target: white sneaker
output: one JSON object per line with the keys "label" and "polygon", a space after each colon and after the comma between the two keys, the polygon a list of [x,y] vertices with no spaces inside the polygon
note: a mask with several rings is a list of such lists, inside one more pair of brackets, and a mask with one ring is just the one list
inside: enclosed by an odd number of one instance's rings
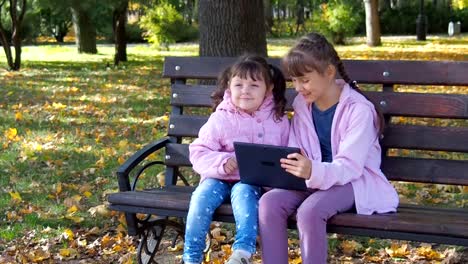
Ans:
{"label": "white sneaker", "polygon": [[252,263],[249,258],[247,258],[241,255],[239,252],[235,251],[234,251],[228,260],[225,264],[252,264]]}

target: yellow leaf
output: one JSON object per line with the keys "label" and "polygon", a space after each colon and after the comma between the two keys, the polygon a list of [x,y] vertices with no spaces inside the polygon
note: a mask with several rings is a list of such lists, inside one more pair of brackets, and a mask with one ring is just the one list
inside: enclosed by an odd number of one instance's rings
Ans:
{"label": "yellow leaf", "polygon": [[94,164],[99,168],[103,168],[105,165],[105,160],[103,156],[99,157],[101,158]]}
{"label": "yellow leaf", "polygon": [[65,108],[68,106],[61,104],[63,103],[55,103],[55,101],[52,105],[52,107],[56,110],[60,110]]}
{"label": "yellow leaf", "polygon": [[18,132],[16,128],[11,128],[7,129],[4,133],[6,138],[10,141],[19,141]]}
{"label": "yellow leaf", "polygon": [[92,196],[92,193],[88,191],[85,191],[83,194],[84,196],[88,198]]}
{"label": "yellow leaf", "polygon": [[12,199],[15,203],[21,202],[22,200],[22,199],[19,193],[17,192],[9,192],[10,195]]}
{"label": "yellow leaf", "polygon": [[183,250],[183,246],[182,244],[178,244],[173,247],[169,246],[168,249],[169,252],[178,252]]}
{"label": "yellow leaf", "polygon": [[118,159],[119,164],[121,165],[127,160],[122,156],[120,156]]}
{"label": "yellow leaf", "polygon": [[124,149],[128,147],[128,140],[124,139],[126,140],[123,140],[119,141],[119,147],[120,149]]}
{"label": "yellow leaf", "polygon": [[391,248],[385,248],[386,253],[392,257],[397,258],[401,258],[405,257],[411,253],[407,250],[408,245],[407,244],[403,244],[401,247],[397,244],[393,244],[392,243]]}
{"label": "yellow leaf", "polygon": [[78,238],[77,242],[78,246],[85,247],[87,246],[87,240],[86,239],[80,240]]}
{"label": "yellow leaf", "polygon": [[107,234],[102,238],[101,243],[101,248],[107,248],[113,245],[115,242],[114,238],[111,237]]}
{"label": "yellow leaf", "polygon": [[74,239],[74,234],[72,230],[70,229],[65,229],[63,233],[62,232],[62,237],[64,237],[66,239],[70,240],[70,241]]}
{"label": "yellow leaf", "polygon": [[106,205],[102,204],[103,205],[94,206],[96,207],[92,207],[87,211],[93,216],[99,215],[101,216],[105,216],[103,217],[109,216],[110,212],[107,207]]}
{"label": "yellow leaf", "polygon": [[289,263],[294,264],[301,264],[302,262],[302,258],[298,257],[300,258],[296,258],[288,261]]}
{"label": "yellow leaf", "polygon": [[159,185],[161,186],[165,186],[165,173],[164,171],[160,171],[162,172],[158,173],[156,177],[157,177]]}
{"label": "yellow leaf", "polygon": [[78,254],[77,250],[72,248],[67,248],[63,249],[60,249],[59,253],[61,257],[63,257],[68,259],[75,258]]}
{"label": "yellow leaf", "polygon": [[353,255],[356,250],[360,247],[362,246],[357,242],[353,240],[350,241],[346,240],[340,244],[340,246],[344,254],[345,253],[347,255]]}
{"label": "yellow leaf", "polygon": [[426,260],[441,260],[445,258],[445,255],[443,255],[438,252],[433,250],[430,245],[426,246],[423,246],[417,249],[417,253],[419,256],[423,256]]}
{"label": "yellow leaf", "polygon": [[77,216],[72,213],[73,214],[69,214],[65,216],[66,219],[71,220],[77,224],[78,224],[84,221],[84,218],[79,216]]}
{"label": "yellow leaf", "polygon": [[67,213],[74,213],[78,211],[78,209],[76,205],[74,205],[70,207],[67,211]]}
{"label": "yellow leaf", "polygon": [[50,258],[50,253],[42,250],[43,249],[36,249],[28,253],[28,257],[32,262],[37,263],[41,262]]}
{"label": "yellow leaf", "polygon": [[62,184],[63,183],[59,182],[56,187],[56,195],[59,195],[62,191]]}
{"label": "yellow leaf", "polygon": [[21,121],[23,118],[23,116],[21,112],[16,112],[15,115],[15,120],[17,121]]}

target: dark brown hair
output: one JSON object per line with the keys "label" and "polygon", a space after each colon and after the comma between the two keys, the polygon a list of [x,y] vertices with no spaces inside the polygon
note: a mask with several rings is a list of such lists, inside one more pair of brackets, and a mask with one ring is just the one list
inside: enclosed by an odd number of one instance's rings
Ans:
{"label": "dark brown hair", "polygon": [[224,70],[218,78],[217,87],[211,96],[213,103],[213,112],[222,101],[225,91],[229,87],[229,83],[232,78],[236,76],[243,79],[250,78],[254,80],[263,79],[268,86],[273,85],[272,89],[274,105],[273,110],[276,120],[281,120],[284,114],[286,102],[285,92],[286,88],[286,82],[284,76],[279,68],[268,63],[265,58],[255,55],[244,55],[237,60],[234,64]]}
{"label": "dark brown hair", "polygon": [[[349,77],[341,60],[333,46],[323,35],[316,33],[310,33],[300,39],[291,49],[283,59],[282,63],[284,68],[291,77],[299,77],[304,75],[309,72],[315,71],[322,75],[324,74],[326,69],[330,65],[334,66],[337,71],[340,75],[351,87],[369,100],[369,98],[363,94],[356,82]],[[378,105],[374,104],[379,120],[379,135],[382,135],[385,123],[383,114]]]}

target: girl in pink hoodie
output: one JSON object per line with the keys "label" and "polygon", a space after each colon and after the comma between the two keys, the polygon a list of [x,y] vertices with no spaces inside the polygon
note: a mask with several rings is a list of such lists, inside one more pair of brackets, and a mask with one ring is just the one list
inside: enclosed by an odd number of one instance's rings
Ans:
{"label": "girl in pink hoodie", "polygon": [[205,125],[200,129],[198,138],[189,146],[191,162],[194,170],[200,174],[201,178],[200,183],[192,195],[187,219],[183,259],[185,263],[201,263],[203,250],[205,246],[205,238],[210,226],[213,213],[225,200],[230,199],[236,224],[236,237],[233,246],[233,253],[227,264],[245,264],[250,263],[251,254],[255,252],[258,220],[258,202],[261,192],[260,188],[239,182],[239,174],[235,157],[233,141],[278,145],[286,145],[288,140],[289,122],[284,114],[285,102],[285,81],[284,77],[279,69],[267,63],[264,58],[256,56],[246,56],[241,58],[233,65],[225,70],[218,80],[218,89],[212,96],[216,108]]}
{"label": "girl in pink hoodie", "polygon": [[[326,224],[328,219],[338,213],[354,209],[359,214],[369,215],[373,213],[395,212],[398,205],[398,195],[380,169],[381,151],[379,140],[383,127],[383,118],[376,108],[361,92],[355,82],[351,82],[337,53],[331,44],[321,34],[311,33],[300,39],[283,60],[283,66],[290,75],[298,94],[293,103],[294,113],[288,145],[302,148],[302,152],[288,155],[287,159],[281,159],[282,167],[292,174],[305,180],[309,190],[305,192],[275,189],[262,196],[259,203],[259,222],[262,245],[262,259],[264,264],[277,264],[288,263],[287,219],[291,216],[296,216],[300,240],[302,264],[327,263],[327,241]],[[345,80],[336,79],[337,73]]]}

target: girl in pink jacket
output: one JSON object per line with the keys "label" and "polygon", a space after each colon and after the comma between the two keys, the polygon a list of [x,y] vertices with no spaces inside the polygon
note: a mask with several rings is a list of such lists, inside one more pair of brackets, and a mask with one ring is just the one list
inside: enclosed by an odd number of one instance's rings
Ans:
{"label": "girl in pink jacket", "polygon": [[258,220],[258,202],[261,192],[260,188],[239,182],[239,175],[233,145],[234,141],[254,143],[280,145],[286,145],[288,140],[289,122],[284,114],[285,102],[285,81],[284,77],[279,69],[267,63],[264,58],[256,56],[246,56],[239,59],[237,63],[226,69],[218,80],[218,90],[212,95],[215,105],[215,110],[206,123],[199,131],[199,137],[189,146],[191,162],[195,171],[199,173],[201,177],[200,183],[192,195],[187,219],[183,259],[185,263],[201,263],[203,258],[202,253],[205,246],[205,238],[210,226],[213,213],[225,200],[230,199],[236,224],[236,237],[233,246],[233,253],[227,264],[245,264],[250,263],[251,254],[255,252]]}
{"label": "girl in pink jacket", "polygon": [[[288,145],[302,148],[302,153],[289,154],[287,159],[281,159],[282,167],[292,174],[305,180],[309,190],[305,192],[275,189],[262,196],[259,203],[259,222],[262,245],[262,259],[264,264],[275,264],[288,263],[287,219],[292,215],[296,216],[300,239],[302,263],[327,263],[327,241],[326,224],[328,219],[338,213],[355,209],[358,214],[369,215],[373,213],[395,212],[398,205],[398,195],[380,169],[381,151],[379,140],[383,127],[383,119],[372,103],[362,94],[355,82],[351,82],[335,49],[321,34],[311,33],[300,39],[283,60],[283,66],[290,75],[298,94],[293,103],[294,113]],[[337,72],[344,80],[336,79]]]}

